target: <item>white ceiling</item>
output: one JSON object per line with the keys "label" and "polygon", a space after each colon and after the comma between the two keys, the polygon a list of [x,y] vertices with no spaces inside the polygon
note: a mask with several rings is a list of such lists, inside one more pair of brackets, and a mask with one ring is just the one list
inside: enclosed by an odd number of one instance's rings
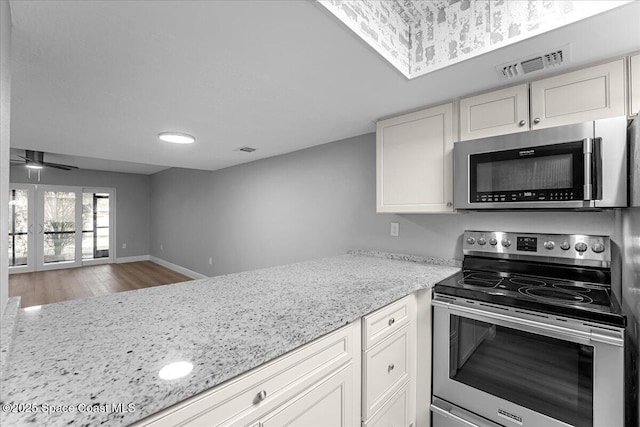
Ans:
{"label": "white ceiling", "polygon": [[[214,170],[374,131],[374,120],[504,84],[498,77],[494,66],[570,42],[571,46],[571,67],[640,50],[640,1],[408,81],[334,17],[310,0],[290,1],[11,1],[12,21],[12,78],[11,147],[106,160],[99,169],[109,169],[109,160],[160,166]],[[157,139],[157,133],[172,130],[193,134],[198,140],[190,146],[164,144]],[[253,154],[233,151],[244,145],[258,148]],[[139,173],[152,173],[156,170],[140,168]]]}

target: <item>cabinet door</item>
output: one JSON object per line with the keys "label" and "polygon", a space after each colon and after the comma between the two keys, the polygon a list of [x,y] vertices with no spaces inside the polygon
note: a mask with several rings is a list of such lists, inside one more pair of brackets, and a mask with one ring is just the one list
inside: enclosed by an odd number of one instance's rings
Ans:
{"label": "cabinet door", "polygon": [[640,54],[638,54],[630,57],[630,106],[631,110],[628,114],[633,115],[637,114],[640,110]]}
{"label": "cabinet door", "polygon": [[377,122],[377,212],[412,213],[453,212],[452,196],[453,104],[447,104]]}
{"label": "cabinet door", "polygon": [[624,76],[624,64],[622,59],[613,62],[532,82],[531,87],[531,106],[532,128],[537,129],[625,115]]}
{"label": "cabinet door", "polygon": [[528,84],[520,85],[466,98],[460,100],[460,140],[466,140],[527,131],[529,129]]}
{"label": "cabinet door", "polygon": [[292,399],[291,403],[285,405],[282,409],[267,417],[261,423],[262,427],[289,426],[321,427],[328,426],[354,426],[359,425],[358,411],[353,409],[359,407],[353,400],[354,394],[353,373],[354,365],[349,365],[323,380],[307,392],[296,398]]}

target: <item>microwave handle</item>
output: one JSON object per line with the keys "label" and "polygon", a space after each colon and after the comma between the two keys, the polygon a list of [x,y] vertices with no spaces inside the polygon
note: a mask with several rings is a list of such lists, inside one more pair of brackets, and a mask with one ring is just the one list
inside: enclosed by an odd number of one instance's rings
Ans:
{"label": "microwave handle", "polygon": [[583,199],[586,201],[597,200],[602,200],[602,168],[601,145],[601,138],[584,138],[583,143],[584,179],[584,195]]}

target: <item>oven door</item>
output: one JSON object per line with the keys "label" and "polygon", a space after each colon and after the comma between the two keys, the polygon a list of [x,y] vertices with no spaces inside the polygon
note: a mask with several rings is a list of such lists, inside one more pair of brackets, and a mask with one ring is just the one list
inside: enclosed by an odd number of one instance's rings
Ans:
{"label": "oven door", "polygon": [[[530,314],[514,317],[511,312],[489,304],[468,302],[460,306],[448,298],[439,298],[437,294],[434,300],[433,385],[434,405],[438,398],[463,410],[455,416],[464,419],[464,410],[501,425],[537,427],[566,426],[597,427],[622,427],[624,418],[623,345],[622,332],[611,331],[579,330],[538,319]],[[442,405],[436,407],[432,404],[434,416],[434,427],[439,427],[437,419],[444,419]],[[468,420],[467,426],[481,425]]]}

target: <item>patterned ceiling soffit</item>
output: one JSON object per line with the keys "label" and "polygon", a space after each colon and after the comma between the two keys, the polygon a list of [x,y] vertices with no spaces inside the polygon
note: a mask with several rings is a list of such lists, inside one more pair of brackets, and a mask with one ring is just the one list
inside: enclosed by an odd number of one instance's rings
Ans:
{"label": "patterned ceiling soffit", "polygon": [[319,3],[339,19],[409,79],[414,78],[456,63],[626,4],[631,1],[566,0],[562,1],[522,0],[377,0],[318,0]]}

